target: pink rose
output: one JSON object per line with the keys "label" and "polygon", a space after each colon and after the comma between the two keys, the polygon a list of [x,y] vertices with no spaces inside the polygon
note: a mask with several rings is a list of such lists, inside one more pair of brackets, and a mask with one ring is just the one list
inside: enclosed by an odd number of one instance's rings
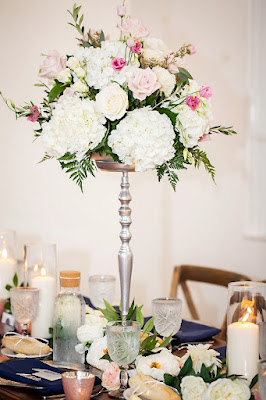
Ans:
{"label": "pink rose", "polygon": [[141,42],[137,41],[136,44],[131,47],[132,52],[136,54],[140,53],[141,52],[142,44]]}
{"label": "pink rose", "polygon": [[122,69],[126,64],[126,62],[121,58],[114,58],[111,63],[112,67],[115,71],[121,71]]}
{"label": "pink rose", "polygon": [[135,76],[129,81],[128,85],[129,89],[133,92],[133,95],[136,99],[143,100],[154,92],[161,87],[161,86],[157,80],[157,75],[149,68],[144,69],[138,68],[136,71]]}
{"label": "pink rose", "polygon": [[186,101],[186,103],[193,111],[197,109],[200,102],[200,99],[196,96],[187,96]]}
{"label": "pink rose", "polygon": [[136,39],[137,39],[148,36],[149,34],[148,30],[146,28],[139,20],[130,18],[127,18],[123,20],[123,24],[122,25],[118,25],[118,27],[123,33]]}
{"label": "pink rose", "polygon": [[121,17],[124,17],[126,14],[126,7],[122,5],[118,5],[120,6],[117,6],[117,15]]}
{"label": "pink rose", "polygon": [[27,119],[28,121],[35,122],[37,121],[40,113],[38,107],[39,106],[34,106],[30,107],[30,109],[31,114],[27,117]]}
{"label": "pink rose", "polygon": [[57,76],[59,72],[66,68],[67,57],[65,56],[61,57],[58,51],[54,50],[49,52],[47,56],[44,60],[42,65],[40,67],[41,71],[39,75],[44,78],[51,79],[55,79]]}
{"label": "pink rose", "polygon": [[197,51],[197,50],[195,46],[191,45],[187,47],[188,53],[188,54],[192,55],[198,52]]}
{"label": "pink rose", "polygon": [[115,390],[119,389],[120,385],[120,370],[118,364],[111,362],[107,367],[103,373],[102,378],[102,386],[106,388],[108,390]]}
{"label": "pink rose", "polygon": [[210,86],[206,85],[207,86],[202,86],[199,93],[201,97],[203,97],[207,99],[211,97],[213,93],[212,94],[212,90]]}

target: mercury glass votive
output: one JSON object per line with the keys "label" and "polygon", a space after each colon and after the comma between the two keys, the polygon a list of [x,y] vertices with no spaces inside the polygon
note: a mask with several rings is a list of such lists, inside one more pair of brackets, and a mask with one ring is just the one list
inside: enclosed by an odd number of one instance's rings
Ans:
{"label": "mercury glass votive", "polygon": [[259,282],[246,282],[233,282],[228,285],[228,300],[227,317],[228,321],[227,332],[227,371],[229,375],[242,375],[249,383],[258,372],[259,346],[259,324],[266,318],[266,284]]}
{"label": "mercury glass votive", "polygon": [[95,379],[94,375],[88,372],[80,371],[70,371],[62,374],[62,381],[65,395],[67,400],[89,400],[91,397]]}

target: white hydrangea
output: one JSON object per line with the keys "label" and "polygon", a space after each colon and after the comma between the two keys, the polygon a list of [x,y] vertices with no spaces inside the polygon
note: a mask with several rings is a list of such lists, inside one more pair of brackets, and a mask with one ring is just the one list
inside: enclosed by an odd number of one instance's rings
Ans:
{"label": "white hydrangea", "polygon": [[209,134],[210,124],[213,117],[211,107],[211,99],[207,99],[200,96],[199,93],[201,86],[194,80],[189,80],[189,84],[184,87],[180,94],[182,98],[189,96],[197,96],[200,101],[198,108],[192,110],[189,106],[184,103],[176,106],[172,111],[178,114],[176,122],[176,128],[180,131],[179,139],[188,149],[198,144],[198,140],[204,135]]}
{"label": "white hydrangea", "polygon": [[108,144],[117,155],[121,161],[129,165],[135,164],[135,171],[143,171],[154,168],[173,158],[175,151],[173,146],[174,142],[175,134],[171,121],[165,114],[161,114],[157,111],[153,111],[149,106],[144,108],[136,109],[128,113],[126,117],[121,121],[111,133],[108,139]]}
{"label": "white hydrangea", "polygon": [[78,158],[82,158],[85,152],[96,147],[102,140],[106,132],[106,128],[104,125],[106,120],[102,113],[99,112],[96,107],[95,102],[88,99],[82,99],[77,96],[67,97],[61,102],[56,104],[51,120],[43,126],[42,141],[47,150],[48,153],[54,156],[59,157],[63,156],[66,152],[76,153]]}
{"label": "white hydrangea", "polygon": [[113,58],[120,58],[125,59],[126,49],[126,44],[119,41],[112,41],[109,40],[101,42],[101,47],[93,48],[95,47],[84,48],[80,48],[78,52],[75,54],[75,58],[79,61],[80,65],[86,70],[86,80],[88,84],[96,89],[100,89],[112,81],[118,82],[120,84],[125,83],[128,79],[128,73],[130,76],[132,67],[136,67],[136,64],[133,62],[126,66],[120,71],[114,71],[111,63],[112,63]]}

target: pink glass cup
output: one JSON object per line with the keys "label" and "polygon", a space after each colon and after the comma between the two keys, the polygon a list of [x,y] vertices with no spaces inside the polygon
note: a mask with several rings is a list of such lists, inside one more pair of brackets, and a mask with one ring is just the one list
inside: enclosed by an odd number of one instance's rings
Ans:
{"label": "pink glass cup", "polygon": [[78,371],[69,371],[71,372],[66,372],[62,374],[62,381],[65,395],[67,400],[89,400],[91,397],[95,379],[94,375],[88,372]]}

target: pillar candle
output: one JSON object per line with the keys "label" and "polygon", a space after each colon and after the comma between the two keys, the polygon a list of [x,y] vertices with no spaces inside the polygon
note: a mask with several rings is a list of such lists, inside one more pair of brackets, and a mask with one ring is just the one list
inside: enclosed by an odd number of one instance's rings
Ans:
{"label": "pillar candle", "polygon": [[49,334],[49,328],[53,326],[53,315],[54,305],[56,294],[56,281],[53,276],[45,275],[39,275],[32,278],[31,286],[39,289],[39,305],[38,309],[37,314],[32,323],[31,331],[31,335],[35,337],[50,338],[52,334]]}
{"label": "pillar candle", "polygon": [[11,258],[0,258],[0,299],[6,299],[9,297],[9,293],[5,288],[6,285],[9,284],[13,287],[13,278],[16,271],[17,263],[15,259]]}
{"label": "pillar candle", "polygon": [[227,340],[227,370],[229,375],[235,374],[244,376],[248,381],[250,383],[252,379],[258,372],[259,346],[259,326],[250,322],[236,322],[228,325]]}

